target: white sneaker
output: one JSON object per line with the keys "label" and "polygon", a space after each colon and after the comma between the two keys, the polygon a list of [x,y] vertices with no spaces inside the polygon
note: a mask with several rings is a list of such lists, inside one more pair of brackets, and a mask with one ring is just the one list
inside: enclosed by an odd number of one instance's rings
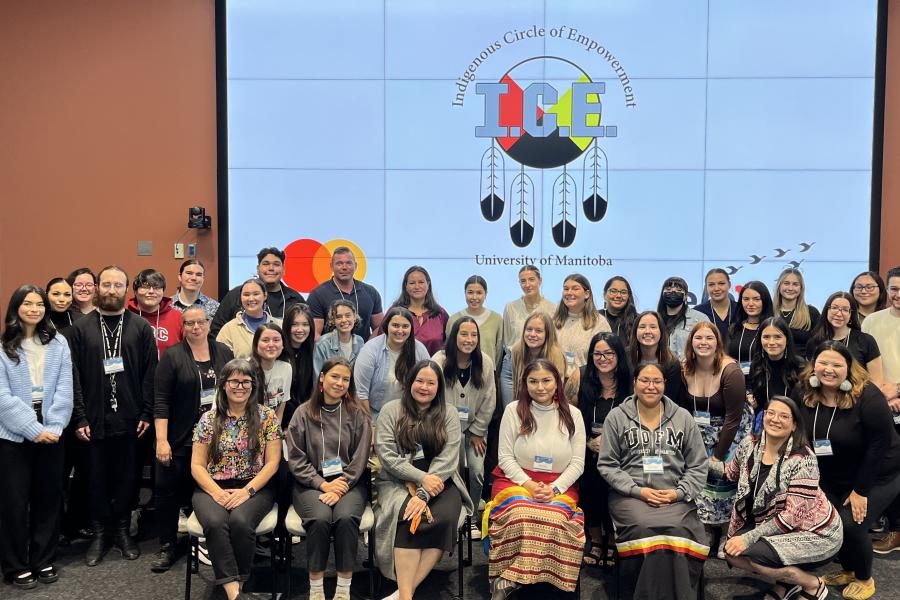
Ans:
{"label": "white sneaker", "polygon": [[326,600],[326,597],[324,593],[324,589],[321,587],[315,589],[311,588],[308,596],[308,600]]}
{"label": "white sneaker", "polygon": [[337,586],[332,600],[351,600],[350,587],[348,586]]}
{"label": "white sneaker", "polygon": [[183,509],[182,508],[179,512],[178,524],[177,529],[178,533],[183,534],[188,533],[187,522],[188,518]]}
{"label": "white sneaker", "polygon": [[291,539],[291,544],[293,545],[297,545],[301,543],[303,538],[300,536],[292,536]]}
{"label": "white sneaker", "polygon": [[205,538],[200,538],[198,546],[198,558],[199,562],[206,565],[211,566],[211,560],[209,556],[208,550],[205,543]]}
{"label": "white sneaker", "polygon": [[480,540],[482,537],[482,532],[481,528],[475,520],[472,520],[470,527],[470,535],[473,540]]}

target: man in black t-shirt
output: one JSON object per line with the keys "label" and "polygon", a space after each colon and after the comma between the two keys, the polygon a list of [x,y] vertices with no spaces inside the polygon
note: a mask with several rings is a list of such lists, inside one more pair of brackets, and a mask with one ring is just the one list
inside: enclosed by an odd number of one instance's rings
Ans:
{"label": "man in black t-shirt", "polygon": [[317,339],[323,333],[328,331],[326,324],[328,312],[333,301],[340,299],[347,300],[356,306],[359,317],[359,322],[352,332],[361,336],[364,340],[368,340],[373,330],[379,326],[383,318],[382,302],[379,292],[372,286],[354,278],[357,266],[356,261],[351,249],[345,246],[340,246],[334,250],[331,261],[333,277],[315,288],[309,295],[309,306],[314,318]]}
{"label": "man in black t-shirt", "polygon": [[74,375],[74,407],[72,419],[76,428],[76,439],[88,445],[89,475],[89,509],[94,536],[84,558],[89,567],[98,565],[108,547],[109,532],[113,533],[113,541],[127,560],[134,560],[140,556],[140,550],[129,533],[130,519],[135,483],[138,438],[146,434],[152,418],[153,382],[157,360],[157,353],[153,329],[143,318],[124,310],[129,277],[120,267],[109,266],[98,274],[97,309],[76,322],[69,335]]}

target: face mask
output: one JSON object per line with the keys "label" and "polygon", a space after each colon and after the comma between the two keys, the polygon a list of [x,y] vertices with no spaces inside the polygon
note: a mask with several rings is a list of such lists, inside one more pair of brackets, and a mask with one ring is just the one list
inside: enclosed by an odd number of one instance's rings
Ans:
{"label": "face mask", "polygon": [[663,301],[666,306],[672,308],[682,305],[684,302],[685,294],[682,292],[663,292]]}

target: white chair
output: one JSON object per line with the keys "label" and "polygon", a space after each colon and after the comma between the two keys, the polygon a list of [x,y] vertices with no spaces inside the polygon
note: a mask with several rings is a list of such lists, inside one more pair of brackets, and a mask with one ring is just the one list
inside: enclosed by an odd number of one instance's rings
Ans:
{"label": "white chair", "polygon": [[[305,538],[306,534],[302,519],[292,505],[285,518],[284,526],[290,535]],[[369,580],[369,600],[375,600],[375,583],[376,571],[374,563],[374,536],[370,536],[368,546]],[[375,521],[375,516],[370,504],[368,502],[361,517],[359,530],[361,534],[369,532],[374,529]],[[290,536],[285,539],[285,549],[284,553],[287,569],[287,598],[291,598],[291,590],[292,580],[291,576],[292,554],[292,546]]]}
{"label": "white chair", "polygon": [[[199,572],[199,538],[204,536],[203,528],[194,511],[187,520],[187,525],[190,547],[186,562],[185,589],[185,600],[190,600],[191,580],[191,574]],[[256,529],[256,537],[271,534],[276,528],[278,521],[278,506],[275,502],[271,509],[262,519]],[[270,555],[272,571],[272,588],[271,599],[276,600],[277,576],[275,562],[275,551],[276,543],[273,538],[270,547]]]}

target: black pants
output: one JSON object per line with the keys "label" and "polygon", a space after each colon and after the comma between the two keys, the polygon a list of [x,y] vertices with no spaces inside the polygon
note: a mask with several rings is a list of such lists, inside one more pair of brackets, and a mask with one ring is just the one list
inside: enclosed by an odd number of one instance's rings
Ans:
{"label": "black pants", "polygon": [[885,511],[900,491],[900,474],[888,483],[874,486],[869,490],[867,497],[867,511],[866,516],[861,524],[854,522],[850,504],[842,506],[849,494],[849,490],[837,495],[834,490],[824,490],[828,499],[839,512],[843,524],[844,540],[838,556],[843,569],[847,571],[853,571],[857,580],[868,580],[871,576],[873,556],[872,542],[869,531],[873,524]]}
{"label": "black pants", "polygon": [[93,522],[107,525],[111,518],[120,521],[128,520],[130,513],[134,484],[137,438],[136,433],[121,436],[109,437],[101,440],[93,439],[88,443],[90,498],[89,512]]}
{"label": "black pants", "polygon": [[0,469],[3,473],[3,483],[0,487],[0,522],[2,526],[0,537],[0,565],[5,578],[11,578],[23,571],[37,571],[50,565],[56,553],[60,529],[62,501],[62,475],[64,463],[63,441],[56,444],[36,444],[29,441],[17,442],[0,439]]}
{"label": "black pants", "polygon": [[[230,511],[220,505],[206,492],[198,488],[193,495],[193,507],[199,521],[203,527],[205,538],[217,585],[236,581],[245,581],[249,578],[255,552],[256,527],[271,509],[274,502],[275,491],[271,485],[260,490],[252,497],[236,508]],[[244,486],[246,482],[232,480],[216,482],[224,489],[232,489]]]}
{"label": "black pants", "polygon": [[63,533],[72,538],[77,537],[77,531],[90,525],[90,518],[88,509],[89,491],[89,474],[88,443],[79,440],[75,435],[76,428],[73,423],[64,431],[65,447],[65,459],[63,474],[63,483],[65,491],[65,512],[62,525]]}
{"label": "black pants", "polygon": [[366,492],[363,483],[359,482],[332,507],[319,501],[320,490],[296,486],[293,492],[293,506],[302,519],[307,536],[306,544],[308,559],[308,571],[318,572],[326,569],[332,534],[334,538],[336,571],[341,572],[353,571],[355,565],[359,538],[359,528],[366,501]]}
{"label": "black pants", "polygon": [[190,506],[195,485],[190,468],[191,458],[190,454],[178,455],[174,454],[168,466],[157,462],[155,469],[156,525],[158,530],[160,545],[167,544],[174,544],[177,539],[177,530],[179,511],[182,507]]}

